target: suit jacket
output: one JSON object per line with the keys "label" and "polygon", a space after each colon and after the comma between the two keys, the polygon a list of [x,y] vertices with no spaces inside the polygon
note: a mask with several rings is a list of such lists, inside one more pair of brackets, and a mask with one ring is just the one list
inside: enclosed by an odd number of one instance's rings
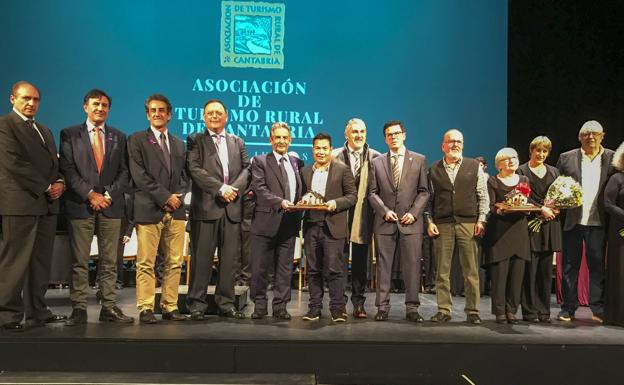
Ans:
{"label": "suit jacket", "polygon": [[[281,208],[282,200],[291,198],[285,195],[285,187],[288,183],[288,179],[284,181],[275,156],[272,152],[268,154],[256,156],[252,164],[252,176],[251,185],[255,195],[256,203],[254,214],[251,225],[251,233],[274,238],[279,233],[285,237],[296,236],[300,230],[301,215],[298,211],[285,213]],[[301,198],[303,189],[300,171],[304,163],[298,158],[289,155],[289,160],[294,171],[296,179],[295,203]]]}
{"label": "suit jacket", "polygon": [[[613,151],[605,148],[601,158],[601,171],[598,194],[596,195],[597,205],[600,220],[603,226],[606,226],[606,219],[604,207],[604,189],[608,179],[615,171],[612,165]],[[562,175],[569,176],[573,178],[582,185],[581,167],[582,153],[580,147],[561,154],[557,162],[557,167]],[[564,210],[563,230],[568,231],[578,224],[582,216],[582,207],[575,208]]]}
{"label": "suit jacket", "polygon": [[121,218],[125,211],[125,202],[124,193],[129,187],[129,176],[127,162],[126,136],[115,128],[105,125],[105,155],[103,161],[101,176],[98,172],[86,123],[66,128],[61,131],[60,169],[66,180],[65,204],[67,217],[71,219],[84,219],[90,217],[93,213],[87,196],[91,190],[103,193],[107,191],[112,200],[111,205],[102,212],[105,216],[111,218]]}
{"label": "suit jacket", "polygon": [[59,210],[59,200],[50,200],[45,191],[48,189],[49,185],[62,178],[60,173],[56,146],[51,131],[40,122],[35,123],[46,143],[41,142],[41,138],[16,112],[12,111],[0,119],[0,197],[0,215],[36,215],[57,214]]}
{"label": "suit jacket", "polygon": [[[348,215],[348,209],[355,205],[357,197],[357,192],[351,171],[344,163],[334,160],[332,160],[330,165],[325,192],[325,201],[335,200],[336,204],[336,211],[326,213],[325,221],[330,232],[334,238],[345,238],[349,236]],[[301,171],[305,194],[311,190],[313,173],[313,165],[305,166]],[[305,220],[309,215],[307,211],[304,216],[304,230],[308,225]]]}
{"label": "suit jacket", "polygon": [[226,214],[232,222],[242,222],[242,197],[249,184],[250,175],[249,170],[249,162],[244,142],[238,136],[227,134],[225,139],[228,151],[228,185],[238,188],[238,196],[236,200],[230,203],[224,201],[219,191],[223,184],[224,179],[221,162],[215,144],[207,129],[205,132],[194,134],[187,137],[187,168],[192,180],[192,192],[190,218],[194,220],[216,220]]}
{"label": "suit jacket", "polygon": [[[426,161],[424,156],[406,149],[399,187],[395,188],[392,175],[390,152],[374,159],[371,163],[371,172],[369,178],[369,201],[375,212],[374,226],[373,231],[377,234],[394,234],[397,229],[404,234],[416,234],[423,233],[423,213],[430,195],[428,189]],[[406,213],[411,213],[417,221],[408,225],[385,221],[384,216],[388,210],[394,211],[400,219]]]}
{"label": "suit jacket", "polygon": [[[374,212],[367,199],[365,197],[362,203],[362,208],[359,228],[353,228],[353,217],[355,209],[355,205],[349,209],[349,224],[351,232],[358,233],[360,234],[361,238],[369,243],[372,236],[372,231],[374,216]],[[351,170],[349,151],[346,142],[343,147],[334,150],[332,156],[337,160],[342,162]],[[362,167],[368,161],[369,169],[369,180],[370,178],[370,162],[382,154],[365,144],[363,150],[363,160]],[[355,188],[359,191],[360,181],[360,174],[354,177]],[[367,189],[368,183],[367,182],[366,187]]]}
{"label": "suit jacket", "polygon": [[[128,140],[129,167],[131,176],[136,188],[134,195],[134,208],[133,213],[135,223],[159,223],[166,213],[163,209],[167,201],[172,194],[182,194],[182,201],[188,190],[188,185],[186,169],[185,146],[183,141],[172,135],[168,134],[169,144],[171,174],[167,171],[164,154],[158,140],[149,127],[147,130],[133,134]],[[173,219],[186,220],[184,204],[172,213]]]}

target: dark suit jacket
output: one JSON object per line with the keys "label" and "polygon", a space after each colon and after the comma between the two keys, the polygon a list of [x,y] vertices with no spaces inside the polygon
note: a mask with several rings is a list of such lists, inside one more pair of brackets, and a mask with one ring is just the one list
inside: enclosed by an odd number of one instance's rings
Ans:
{"label": "dark suit jacket", "polygon": [[[606,183],[609,178],[615,171],[612,165],[613,151],[605,148],[601,158],[601,171],[598,194],[596,196],[598,211],[601,223],[605,226],[606,217],[604,207],[604,190]],[[561,154],[557,162],[557,167],[561,175],[569,176],[573,178],[577,181],[582,184],[581,171],[581,167],[582,153],[580,147]],[[563,230],[568,231],[578,224],[582,216],[582,207],[575,208],[564,210]]]}
{"label": "dark suit jacket", "polygon": [[[275,237],[281,230],[284,237],[297,236],[300,228],[301,216],[299,211],[286,213],[281,208],[281,202],[285,199],[291,199],[285,196],[284,186],[288,184],[288,180],[283,180],[275,155],[272,153],[256,156],[252,164],[252,176],[251,185],[256,198],[256,205],[251,226],[251,233],[269,237]],[[289,160],[294,171],[296,179],[295,203],[302,197],[302,184],[300,172],[304,162],[298,158],[289,155]]]}
{"label": "dark suit jacket", "polygon": [[115,128],[105,125],[105,155],[103,160],[102,175],[98,174],[91,143],[86,123],[66,128],[61,131],[60,169],[66,180],[65,204],[67,217],[71,219],[82,219],[90,217],[93,213],[87,195],[91,190],[103,193],[102,189],[112,197],[112,204],[102,212],[108,218],[121,218],[125,211],[125,201],[124,194],[129,186],[129,176],[127,162],[126,136]]}
{"label": "dark suit jacket", "polygon": [[[374,226],[373,231],[377,234],[394,234],[397,229],[405,234],[416,234],[423,233],[423,213],[429,198],[429,194],[427,178],[426,161],[423,155],[406,150],[399,187],[395,189],[392,174],[391,161],[389,152],[371,161],[371,173],[369,177],[369,200],[375,212]],[[394,211],[400,219],[405,213],[411,213],[417,221],[409,225],[402,225],[398,223],[384,221],[384,216],[388,210]]]}
{"label": "dark suit jacket", "polygon": [[[348,217],[348,209],[352,207],[355,203],[357,198],[357,192],[351,170],[343,163],[332,159],[329,170],[325,193],[325,201],[335,200],[336,204],[336,211],[326,213],[325,221],[330,232],[334,238],[345,238],[349,236]],[[310,165],[303,168],[301,172],[304,186],[303,190],[305,194],[311,190],[313,171],[313,166]],[[304,230],[307,226],[305,220],[309,214],[307,211],[304,216]]]}
{"label": "dark suit jacket", "polygon": [[192,180],[192,193],[190,219],[195,220],[216,220],[226,214],[232,222],[242,222],[242,196],[249,184],[250,177],[248,156],[243,140],[234,135],[226,134],[226,141],[228,152],[228,162],[229,180],[228,185],[238,188],[238,197],[234,202],[228,203],[223,200],[219,191],[223,184],[223,171],[216,147],[207,129],[205,132],[194,134],[187,137],[187,168]]}
{"label": "dark suit jacket", "polygon": [[37,134],[16,112],[12,111],[0,119],[0,215],[36,215],[57,214],[59,210],[59,200],[50,200],[45,192],[49,185],[62,178],[60,174],[56,146],[51,131],[40,122],[35,123],[45,140],[45,145]]}
{"label": "dark suit jacket", "polygon": [[[134,208],[133,213],[135,223],[160,223],[166,212],[162,209],[172,194],[185,194],[188,190],[188,184],[186,170],[185,146],[183,141],[168,133],[171,171],[171,176],[167,170],[164,155],[158,140],[150,128],[146,130],[133,134],[128,140],[129,167],[131,176],[136,189],[134,195]],[[172,213],[173,219],[186,220],[184,204]]]}
{"label": "dark suit jacket", "polygon": [[[374,216],[374,212],[367,199],[365,198],[362,203],[362,211],[359,229],[350,228],[352,232],[359,232],[363,240],[367,240],[369,243],[372,236],[372,231]],[[351,170],[349,151],[346,142],[343,147],[333,150],[333,158],[342,162]],[[370,177],[370,162],[382,154],[371,148],[366,143],[363,150],[363,159],[369,162],[369,179]],[[352,227],[355,206],[349,209],[349,226]],[[359,175],[354,177],[355,189],[359,191],[360,179]]]}

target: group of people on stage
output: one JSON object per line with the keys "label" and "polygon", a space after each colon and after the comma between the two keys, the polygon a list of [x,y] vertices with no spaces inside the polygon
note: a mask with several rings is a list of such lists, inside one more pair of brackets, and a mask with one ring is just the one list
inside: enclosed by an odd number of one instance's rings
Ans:
{"label": "group of people on stage", "polygon": [[[269,315],[267,288],[272,285],[271,313],[274,320],[288,320],[295,242],[302,227],[309,297],[308,310],[302,320],[313,321],[321,318],[324,292],[328,287],[330,320],[343,323],[348,319],[346,290],[350,256],[352,317],[362,319],[369,318],[364,306],[368,261],[373,241],[376,253],[376,321],[388,320],[393,265],[398,258],[405,285],[405,319],[416,323],[425,321],[418,311],[420,303],[422,242],[425,233],[434,240],[438,312],[429,319],[437,324],[451,321],[452,299],[449,278],[453,256],[457,252],[464,278],[466,323],[480,324],[479,253],[490,270],[492,307],[497,322],[517,324],[516,312],[521,304],[524,321],[549,323],[553,252],[563,250],[563,304],[557,319],[570,322],[578,306],[577,278],[584,249],[590,272],[590,306],[596,321],[624,326],[624,286],[618,283],[624,275],[623,253],[624,225],[624,144],[615,152],[602,148],[603,128],[597,121],[585,122],[579,133],[581,148],[561,154],[556,168],[544,163],[553,146],[547,137],[536,137],[529,146],[530,162],[519,166],[517,151],[505,147],[496,154],[497,175],[488,177],[479,161],[463,156],[464,138],[458,129],[447,130],[442,139],[442,158],[428,168],[425,156],[405,148],[406,127],[395,119],[384,124],[383,134],[388,150],[384,155],[366,145],[366,124],[358,118],[347,121],[344,145],[334,148],[331,136],[320,132],[312,139],[313,164],[306,165],[289,151],[292,131],[285,122],[275,122],[270,129],[271,152],[249,159],[242,139],[225,131],[229,113],[221,100],[211,99],[202,107],[206,131],[190,135],[185,142],[167,131],[173,108],[166,96],[154,93],[144,102],[149,128],[128,136],[106,123],[113,100],[103,90],[91,89],[82,100],[86,121],[62,130],[58,152],[51,131],[35,118],[42,95],[35,85],[21,80],[11,88],[10,101],[14,109],[0,119],[0,275],[0,328],[15,331],[59,321],[68,326],[87,324],[88,268],[91,241],[97,235],[101,301],[99,321],[129,323],[135,322],[116,305],[117,247],[126,230],[121,228],[126,211],[124,193],[132,192],[132,216],[137,236],[136,300],[140,324],[156,324],[154,267],[159,247],[165,260],[160,302],[163,321],[204,321],[208,307],[207,293],[217,249],[219,262],[215,298],[219,316],[241,320],[246,315],[235,307],[236,272],[241,254],[241,234],[249,232],[250,296],[255,305],[250,318],[259,320]],[[69,317],[53,313],[45,303],[59,203],[62,198],[67,218],[72,259],[70,294],[73,310]],[[544,203],[545,193],[559,174],[571,176],[582,185],[582,206],[560,212]],[[539,231],[529,231],[527,215],[496,207],[520,182],[531,185],[530,201],[541,207]],[[192,191],[189,216],[191,254],[187,300],[190,317],[180,313],[177,303],[187,219],[184,196]],[[256,201],[250,225],[245,227],[244,204],[249,199]],[[608,238],[608,251],[605,287],[605,250]]]}

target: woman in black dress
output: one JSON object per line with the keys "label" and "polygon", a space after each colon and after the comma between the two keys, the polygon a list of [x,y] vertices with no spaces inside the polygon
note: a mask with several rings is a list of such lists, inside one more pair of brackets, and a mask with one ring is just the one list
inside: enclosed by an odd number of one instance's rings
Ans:
{"label": "woman in black dress", "polygon": [[622,143],[616,151],[613,157],[613,165],[618,172],[611,176],[605,188],[605,209],[609,216],[608,241],[606,272],[606,281],[604,323],[611,325],[624,326],[624,224],[624,143]]}
{"label": "woman in black dress", "polygon": [[488,190],[490,201],[490,211],[485,238],[485,262],[490,266],[491,276],[491,290],[492,312],[496,317],[496,322],[503,323],[518,324],[516,314],[520,301],[522,284],[526,262],[530,260],[530,251],[527,219],[525,214],[516,212],[510,212],[495,207],[495,203],[504,202],[507,194],[513,190],[520,182],[529,183],[528,178],[515,173],[519,165],[517,152],[511,148],[503,148],[497,154],[495,160],[496,167],[499,171],[497,175],[488,178]]}
{"label": "woman in black dress", "polygon": [[[543,207],[540,216],[544,221],[538,231],[529,231],[531,255],[531,259],[526,267],[522,292],[522,313],[524,321],[550,323],[550,304],[552,283],[553,261],[553,252],[561,250],[562,237],[560,223],[557,216],[557,211],[543,205],[549,187],[559,175],[558,169],[544,163],[552,148],[552,142],[545,136],[538,136],[529,144],[530,160],[518,168],[518,174],[528,177],[531,189],[530,202]],[[537,217],[532,215],[529,220]]]}

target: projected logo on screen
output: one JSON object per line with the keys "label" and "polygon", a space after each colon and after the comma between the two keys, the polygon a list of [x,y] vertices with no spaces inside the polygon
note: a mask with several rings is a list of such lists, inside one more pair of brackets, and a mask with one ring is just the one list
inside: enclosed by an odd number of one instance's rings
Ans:
{"label": "projected logo on screen", "polygon": [[222,1],[221,33],[221,50],[220,54],[221,66],[226,67],[240,67],[283,69],[284,65],[284,35],[285,5],[280,3]]}

